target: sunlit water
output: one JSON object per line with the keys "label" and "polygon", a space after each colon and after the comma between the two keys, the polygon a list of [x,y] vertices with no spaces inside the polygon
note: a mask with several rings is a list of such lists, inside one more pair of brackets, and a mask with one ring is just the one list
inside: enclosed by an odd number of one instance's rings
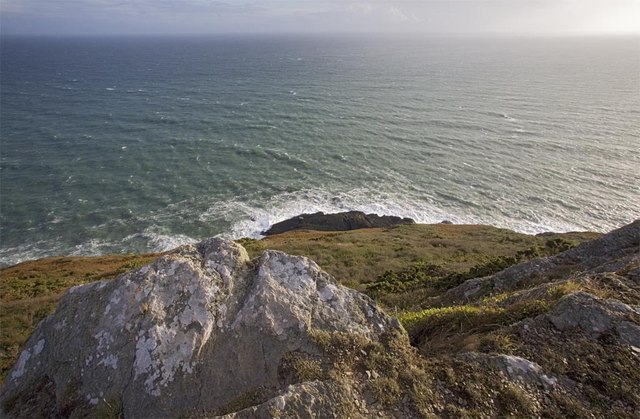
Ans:
{"label": "sunlit water", "polygon": [[417,222],[485,223],[526,232],[612,229],[640,216],[640,46],[636,38],[532,39],[457,39],[297,37],[229,37],[225,38],[107,39],[2,39],[1,52],[1,233],[0,264],[51,255],[162,250],[213,235],[256,237],[272,223],[303,212],[352,210],[413,217]]}

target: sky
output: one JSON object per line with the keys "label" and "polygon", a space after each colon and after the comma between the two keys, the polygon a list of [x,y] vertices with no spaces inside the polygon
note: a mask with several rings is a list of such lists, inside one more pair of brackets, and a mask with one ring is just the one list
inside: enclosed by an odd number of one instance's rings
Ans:
{"label": "sky", "polygon": [[640,0],[430,0],[396,1],[374,0],[368,1],[346,0],[268,0],[254,1],[232,0],[0,0],[0,29],[2,34],[63,35],[118,35],[252,33],[416,33],[439,34],[558,34],[563,35],[586,34],[640,34]]}

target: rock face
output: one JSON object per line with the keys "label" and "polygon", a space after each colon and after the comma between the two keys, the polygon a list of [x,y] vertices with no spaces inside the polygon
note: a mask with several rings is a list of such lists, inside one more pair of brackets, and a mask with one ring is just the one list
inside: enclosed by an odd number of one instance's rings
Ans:
{"label": "rock face", "polygon": [[599,298],[586,292],[576,292],[562,298],[553,310],[545,315],[555,328],[561,331],[570,330],[577,327],[591,337],[596,339],[607,333],[614,332],[623,344],[640,347],[640,326],[629,320],[635,319],[640,320],[640,308],[635,308],[616,300]]}
{"label": "rock face", "polygon": [[[436,307],[425,311],[423,318],[409,327],[412,339],[430,359],[443,359],[447,350],[458,363],[447,362],[453,385],[444,380],[436,386],[460,391],[457,383],[464,381],[464,395],[445,417],[626,417],[640,418],[640,319],[640,220],[552,257],[541,258],[510,267],[493,275],[469,280],[430,300]],[[473,412],[459,412],[460,408],[471,408]],[[476,373],[463,376],[468,370]]]}
{"label": "rock face", "polygon": [[585,242],[574,248],[552,257],[534,259],[530,261],[510,267],[491,276],[471,279],[459,286],[448,291],[442,296],[442,300],[449,302],[475,299],[487,294],[519,289],[533,283],[550,282],[574,272],[582,272],[590,274],[596,274],[600,272],[614,272],[628,265],[632,260],[640,255],[640,219],[611,232],[599,238]]}
{"label": "rock face", "polygon": [[15,417],[109,415],[122,414],[126,417],[176,417],[227,414],[231,417],[268,416],[273,409],[302,416],[310,409],[321,409],[329,416],[339,416],[345,398],[358,399],[348,388],[339,388],[333,381],[313,380],[294,382],[286,372],[288,353],[317,355],[322,352],[312,336],[323,331],[353,334],[376,342],[386,333],[404,334],[398,322],[381,312],[370,298],[337,284],[311,260],[272,251],[264,252],[258,260],[250,261],[243,247],[229,241],[210,239],[197,245],[185,246],[147,266],[111,280],[71,288],[62,299],[55,313],[42,321],[27,343],[17,363],[7,377],[0,399],[4,415]]}
{"label": "rock face", "polygon": [[349,230],[379,227],[385,228],[403,224],[415,224],[415,221],[409,218],[404,218],[393,216],[379,216],[375,214],[368,214],[358,211],[350,211],[348,212],[329,214],[319,212],[312,214],[303,214],[275,224],[262,234],[267,235],[271,235],[278,234],[293,230],[341,231]]}

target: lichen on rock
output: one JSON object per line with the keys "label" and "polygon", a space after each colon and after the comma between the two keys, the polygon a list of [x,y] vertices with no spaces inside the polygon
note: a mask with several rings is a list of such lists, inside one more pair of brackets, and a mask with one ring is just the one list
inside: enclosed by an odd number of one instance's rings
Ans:
{"label": "lichen on rock", "polygon": [[[209,239],[199,244],[182,247],[149,265],[123,275],[111,282],[105,281],[72,288],[63,297],[55,313],[42,322],[26,345],[2,392],[1,399],[6,414],[10,416],[38,415],[32,404],[14,403],[16,399],[49,398],[37,404],[74,415],[89,414],[111,400],[117,400],[124,416],[183,416],[189,412],[217,412],[238,395],[260,388],[268,389],[267,395],[276,397],[281,386],[278,376],[278,368],[284,355],[292,351],[317,351],[317,345],[309,337],[309,330],[325,330],[357,333],[374,340],[385,331],[401,329],[398,322],[384,314],[368,297],[341,286],[309,259],[272,251],[265,252],[257,261],[251,262],[242,246],[220,239]],[[58,397],[50,399],[50,393],[34,393],[35,383],[50,379]]]}

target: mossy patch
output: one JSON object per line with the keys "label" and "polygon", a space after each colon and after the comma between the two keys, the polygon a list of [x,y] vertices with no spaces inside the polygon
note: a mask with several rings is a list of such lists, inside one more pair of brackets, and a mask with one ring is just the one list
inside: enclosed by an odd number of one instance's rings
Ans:
{"label": "mossy patch", "polygon": [[544,370],[553,375],[565,376],[575,383],[575,394],[556,395],[560,415],[572,410],[574,415],[586,410],[597,416],[608,417],[630,417],[640,409],[640,394],[637,387],[640,382],[640,372],[638,356],[628,345],[621,344],[614,333],[606,334],[595,340],[578,330],[560,332],[550,328],[529,328],[519,327],[514,334],[521,355],[541,365]]}

